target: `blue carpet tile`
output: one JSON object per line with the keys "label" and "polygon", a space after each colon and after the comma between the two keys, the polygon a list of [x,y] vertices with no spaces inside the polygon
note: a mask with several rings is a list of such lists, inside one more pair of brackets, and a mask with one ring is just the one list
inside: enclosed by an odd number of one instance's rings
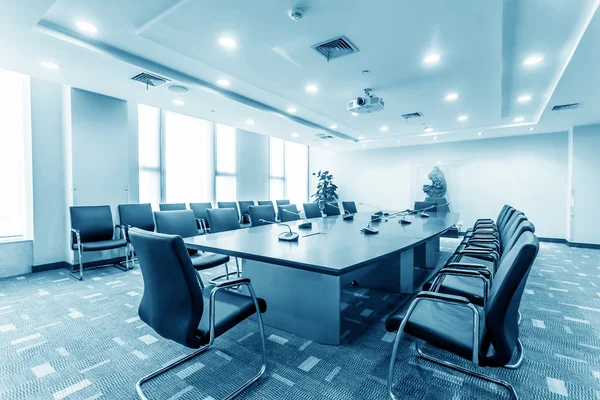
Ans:
{"label": "blue carpet tile", "polygon": [[[0,280],[0,399],[136,399],[135,382],[142,376],[191,351],[175,343],[163,339],[138,318],[137,307],[144,289],[139,267],[124,273],[112,267],[88,271],[83,282],[75,281],[62,269]],[[600,251],[570,248],[561,244],[543,243],[525,291],[521,307],[523,318],[520,335],[527,356],[519,370],[487,369],[482,371],[513,383],[522,399],[600,399]],[[341,346],[327,346],[266,326],[269,365],[264,378],[241,395],[242,399],[387,399],[385,382],[394,335],[386,332],[383,324],[386,317],[406,296],[349,286],[343,290],[343,341]],[[216,340],[214,349],[144,386],[153,399],[220,399],[255,373],[260,365],[260,345],[256,322],[249,319]],[[406,339],[402,344],[396,365],[395,393],[404,399],[508,399],[508,393],[492,385],[438,366],[416,356],[414,340]],[[458,240],[442,238],[442,250],[453,251]],[[441,352],[429,349],[440,357]],[[204,281],[211,275],[203,273]]]}

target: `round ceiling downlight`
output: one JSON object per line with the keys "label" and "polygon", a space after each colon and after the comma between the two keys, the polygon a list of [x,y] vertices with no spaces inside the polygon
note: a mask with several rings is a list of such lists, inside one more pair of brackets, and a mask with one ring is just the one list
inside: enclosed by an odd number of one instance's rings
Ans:
{"label": "round ceiling downlight", "polygon": [[190,90],[188,88],[180,85],[172,85],[167,88],[167,89],[172,92],[177,93],[184,94],[182,93],[186,93]]}

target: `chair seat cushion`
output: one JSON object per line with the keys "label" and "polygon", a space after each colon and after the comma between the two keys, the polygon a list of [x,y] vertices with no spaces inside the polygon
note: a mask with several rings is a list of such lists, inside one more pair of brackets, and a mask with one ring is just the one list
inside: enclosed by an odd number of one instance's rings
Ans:
{"label": "chair seat cushion", "polygon": [[440,283],[435,291],[442,293],[465,297],[470,300],[474,304],[483,307],[484,303],[484,285],[481,279],[475,277],[459,276],[447,275],[443,277],[441,284]]}
{"label": "chair seat cushion", "polygon": [[405,301],[393,312],[389,315],[385,322],[385,327],[388,332],[396,332],[399,328],[405,316],[409,306],[416,297],[419,292],[415,292],[414,294]]}
{"label": "chair seat cushion", "polygon": [[462,263],[475,264],[482,265],[492,272],[496,272],[496,265],[493,260],[484,259],[484,257],[479,258],[474,256],[470,256],[459,254],[454,256],[450,258],[454,260],[452,262]]}
{"label": "chair seat cushion", "polygon": [[[415,337],[423,340],[437,347],[451,352],[468,360],[472,360],[473,344],[473,310],[463,305],[443,303],[437,301],[423,300],[417,304],[406,325],[405,332]],[[479,328],[479,338],[480,348],[486,333],[485,320],[485,313],[482,308],[478,308],[480,317]]]}
{"label": "chair seat cushion", "polygon": [[230,261],[230,257],[226,255],[217,254],[211,253],[203,253],[199,252],[190,256],[193,265],[196,270],[203,270],[215,267],[226,263]]}
{"label": "chair seat cushion", "polygon": [[[222,290],[218,291],[215,297],[215,338],[226,332],[255,313],[255,308],[254,303],[251,297],[229,289]],[[209,298],[214,285],[210,285],[202,289],[203,294],[204,306],[202,318],[197,329],[197,335],[201,340],[202,344],[207,344],[210,340],[209,313]],[[259,308],[262,313],[266,312],[267,307],[266,302],[262,299],[258,298]]]}
{"label": "chair seat cushion", "polygon": [[[116,239],[114,240],[107,240],[92,242],[82,243],[82,252],[94,251],[98,251],[114,249],[123,247],[127,246],[127,239]],[[75,242],[72,247],[73,250],[77,250],[79,245]]]}

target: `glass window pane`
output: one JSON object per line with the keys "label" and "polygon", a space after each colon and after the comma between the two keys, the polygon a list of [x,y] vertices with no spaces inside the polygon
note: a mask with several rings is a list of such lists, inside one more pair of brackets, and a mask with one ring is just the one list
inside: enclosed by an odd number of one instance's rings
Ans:
{"label": "glass window pane", "polygon": [[270,177],[279,177],[284,178],[284,140],[274,137],[270,137]]}
{"label": "glass window pane", "polygon": [[237,179],[235,176],[227,175],[218,175],[216,178],[216,202],[225,201],[236,201],[237,197]]}
{"label": "glass window pane", "polygon": [[216,142],[217,172],[221,173],[236,174],[236,128],[224,125],[218,124],[216,126]]}
{"label": "glass window pane", "polygon": [[207,121],[171,112],[164,112],[165,131],[164,148],[165,199],[166,202],[199,202],[212,200],[214,172],[212,137],[213,124]]}
{"label": "glass window pane", "polygon": [[275,179],[271,178],[270,181],[270,200],[279,200],[284,199],[285,195],[284,189],[284,180],[282,179]]}
{"label": "glass window pane", "polygon": [[138,154],[140,167],[156,168],[160,168],[160,109],[140,104],[138,106]]}
{"label": "glass window pane", "polygon": [[154,210],[158,210],[161,201],[160,196],[160,169],[145,169],[140,167],[139,174],[139,203],[151,203]]}
{"label": "glass window pane", "polygon": [[285,141],[285,166],[286,188],[286,195],[292,204],[301,204],[308,201],[308,147],[301,144]]}
{"label": "glass window pane", "polygon": [[26,138],[25,125],[25,101],[26,97],[25,87],[28,77],[14,72],[0,70],[0,85],[2,89],[0,93],[0,120],[2,124],[0,131],[0,186],[2,190],[2,196],[0,196],[0,237],[25,236],[26,224],[26,210],[25,143]]}

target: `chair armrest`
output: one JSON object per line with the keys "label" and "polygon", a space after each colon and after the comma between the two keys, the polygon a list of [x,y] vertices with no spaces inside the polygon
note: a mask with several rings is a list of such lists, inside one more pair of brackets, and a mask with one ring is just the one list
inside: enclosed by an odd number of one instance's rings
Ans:
{"label": "chair armrest", "polygon": [[455,268],[443,267],[438,273],[438,275],[444,274],[449,275],[455,275],[470,276],[481,277],[485,275],[478,270],[471,270],[464,268]]}
{"label": "chair armrest", "polygon": [[125,224],[117,224],[116,226],[115,224],[115,229],[119,229],[120,235],[118,235],[122,238],[126,238],[128,234],[128,231],[131,227],[131,225]]}
{"label": "chair armrest", "polygon": [[472,271],[477,271],[483,276],[488,279],[493,279],[493,273],[489,269],[484,266],[476,264],[468,264],[454,263],[450,263],[450,264],[442,268],[441,271],[449,270]]}
{"label": "chair armrest", "polygon": [[466,298],[461,296],[446,294],[435,292],[426,291],[422,291],[417,294],[416,299],[428,299],[439,300],[445,302],[455,303],[460,304],[470,304],[470,301]]}
{"label": "chair armrest", "polygon": [[216,284],[215,285],[216,288],[223,288],[231,286],[237,286],[243,283],[249,283],[252,281],[248,278],[244,277],[240,278],[227,280]]}
{"label": "chair armrest", "polygon": [[204,232],[205,233],[207,233],[207,229],[206,227],[205,220],[202,218],[195,218],[196,221]]}
{"label": "chair armrest", "polygon": [[443,267],[445,268],[450,267],[448,268],[458,267],[477,268],[485,268],[487,269],[484,265],[480,264],[470,263],[452,262]]}
{"label": "chair armrest", "polygon": [[476,227],[474,230],[475,233],[482,233],[493,234],[497,234],[497,232],[495,229],[491,228],[487,225],[486,225],[482,227]]}
{"label": "chair armrest", "polygon": [[490,243],[494,243],[499,242],[498,239],[492,238],[483,238],[474,236],[469,239],[469,242],[473,242]]}

